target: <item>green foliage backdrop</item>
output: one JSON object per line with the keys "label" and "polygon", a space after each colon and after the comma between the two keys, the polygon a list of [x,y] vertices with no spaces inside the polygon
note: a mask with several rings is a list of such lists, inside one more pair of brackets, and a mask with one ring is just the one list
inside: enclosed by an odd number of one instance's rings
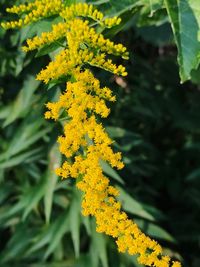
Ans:
{"label": "green foliage backdrop", "polygon": [[[127,65],[129,76],[125,80],[99,71],[95,74],[117,94],[117,102],[113,104],[111,114],[106,123],[106,127],[112,138],[116,140],[115,147],[123,152],[126,168],[118,174],[109,165],[103,165],[104,171],[120,189],[122,206],[147,234],[160,241],[168,254],[183,261],[185,267],[200,267],[199,249],[200,191],[200,92],[198,71],[200,47],[199,40],[199,15],[200,5],[197,0],[172,1],[168,0],[112,1],[103,0],[91,2],[97,5],[109,15],[120,14],[123,20],[120,26],[105,34],[127,45],[131,57]],[[60,180],[52,171],[61,163],[61,157],[58,151],[56,139],[61,130],[61,125],[46,121],[43,117],[46,102],[54,100],[62,89],[59,85],[47,88],[34,79],[37,72],[53,57],[56,47],[47,47],[38,53],[24,54],[20,48],[25,39],[36,33],[49,30],[55,18],[39,21],[33,26],[28,26],[21,31],[0,29],[0,127],[0,184],[0,266],[71,267],[119,267],[138,266],[134,257],[118,254],[114,242],[109,238],[95,232],[94,220],[81,216],[80,195],[73,185],[72,181]],[[8,5],[8,1],[0,0],[0,10],[2,19],[8,18],[4,11]],[[9,5],[24,1],[9,1]],[[182,81],[193,80],[180,85],[180,76]],[[180,71],[176,60],[177,52]]]}

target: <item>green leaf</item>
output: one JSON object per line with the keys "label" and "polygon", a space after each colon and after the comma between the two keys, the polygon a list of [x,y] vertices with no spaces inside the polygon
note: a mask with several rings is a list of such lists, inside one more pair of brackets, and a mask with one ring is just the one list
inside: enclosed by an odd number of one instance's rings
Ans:
{"label": "green leaf", "polygon": [[58,245],[61,239],[65,233],[69,232],[69,212],[67,208],[63,213],[50,224],[42,229],[41,228],[42,231],[35,237],[33,241],[34,241],[33,244],[28,251],[27,254],[31,254],[36,251],[40,250],[44,246],[48,245],[46,252],[44,256],[45,259],[51,254]]}
{"label": "green leaf", "polygon": [[199,64],[200,60],[200,17],[199,0],[180,0],[182,1],[174,0],[165,0],[165,5],[169,16],[178,50],[178,61],[180,68],[180,73],[181,81],[183,82],[191,78],[191,71],[197,68]]}
{"label": "green leaf", "polygon": [[124,184],[124,181],[122,179],[114,169],[106,162],[101,160],[100,163],[100,164],[102,168],[104,173],[108,175],[112,178],[119,182],[119,183]]}
{"label": "green leaf", "polygon": [[27,255],[31,254],[36,251],[39,250],[46,245],[50,243],[53,238],[53,234],[55,230],[56,229],[54,229],[57,224],[57,220],[59,220],[59,218],[53,222],[50,226],[49,224],[46,228],[42,229],[41,227],[40,231],[42,231],[36,236],[35,237],[32,241],[33,244],[32,245],[28,251],[27,250]]}
{"label": "green leaf", "polygon": [[9,195],[12,191],[12,184],[11,184],[7,182],[7,184],[6,184],[2,187],[0,187],[0,203],[2,203]]}
{"label": "green leaf", "polygon": [[83,0],[64,0],[64,4],[67,6],[69,6],[73,4],[75,4],[81,2],[86,2]]}
{"label": "green leaf", "polygon": [[16,204],[11,206],[12,205],[4,205],[4,206],[0,208],[0,213],[1,215],[0,220],[0,224],[4,224],[2,223],[11,217],[14,217],[15,215],[16,214],[25,208],[26,204],[27,204],[25,199],[23,198],[19,200]]}
{"label": "green leaf", "polygon": [[30,110],[30,106],[32,105],[33,101],[33,94],[38,87],[40,83],[37,81],[36,81],[34,76],[27,76],[24,81],[23,86],[18,95],[14,101],[10,106],[10,111],[3,125],[5,127],[14,121],[18,118],[23,116],[27,110]]}
{"label": "green leaf", "polygon": [[109,136],[110,134],[112,138],[121,138],[130,137],[136,139],[137,139],[141,138],[139,134],[135,133],[132,132],[122,128],[118,127],[109,126],[107,127],[106,128],[107,132],[108,130]]}
{"label": "green leaf", "polygon": [[149,222],[143,220],[135,219],[135,221],[139,226],[146,234],[155,237],[153,238],[157,238],[165,240],[171,242],[176,242],[174,238],[165,230],[159,226],[153,223]]}
{"label": "green leaf", "polygon": [[41,32],[48,32],[52,30],[52,24],[54,24],[58,23],[62,21],[61,17],[52,17],[48,18],[42,19],[38,21],[37,21],[33,24],[29,25],[22,29],[22,35],[21,33],[20,43],[22,44],[26,39],[31,38],[36,35],[39,36],[43,33]]}
{"label": "green leaf", "polygon": [[70,231],[69,222],[69,212],[67,209],[62,215],[56,222],[56,224],[54,228],[53,227],[53,231],[52,235],[53,239],[52,239],[44,256],[44,259],[48,259],[46,258],[52,253],[59,243],[64,235],[66,233]]}
{"label": "green leaf", "polygon": [[90,217],[86,216],[81,216],[81,220],[84,225],[88,235],[91,235],[91,230]]}
{"label": "green leaf", "polygon": [[124,0],[122,1],[110,0],[109,3],[111,6],[110,13],[112,13],[112,15],[122,15],[120,14],[127,12],[125,11],[129,11],[133,9],[134,7],[141,6],[143,5],[145,0]]}
{"label": "green leaf", "polygon": [[47,175],[46,187],[44,195],[44,209],[46,221],[46,223],[49,223],[50,219],[53,201],[53,196],[57,181],[58,178],[56,174],[55,175],[55,170],[61,163],[61,155],[58,149],[58,145],[54,145],[51,150],[49,154],[49,159]]}
{"label": "green leaf", "polygon": [[0,256],[0,262],[3,263],[4,263],[13,259],[16,260],[19,256],[24,254],[25,250],[32,239],[34,237],[35,231],[30,231],[26,225],[21,224],[21,225],[18,226],[14,234],[9,241],[7,245],[5,250],[3,250]]}
{"label": "green leaf", "polygon": [[97,262],[95,261],[99,258],[101,262],[103,267],[108,267],[108,261],[106,247],[106,238],[103,234],[99,233],[97,233],[95,227],[96,227],[95,222],[93,219],[92,230],[92,237],[91,235],[92,240],[91,247],[91,251],[93,259],[93,261],[97,263],[98,265],[98,260]]}
{"label": "green leaf", "polygon": [[38,203],[43,196],[46,188],[46,183],[48,172],[43,176],[45,177],[41,177],[41,182],[33,188],[30,189],[30,192],[27,193],[25,197],[26,198],[26,202],[27,204],[23,213],[22,220],[25,220],[26,218],[33,208],[35,208]]}
{"label": "green leaf", "polygon": [[11,112],[11,105],[5,105],[7,106],[2,106],[0,109],[0,119],[4,119],[9,116],[9,115]]}
{"label": "green leaf", "polygon": [[43,153],[43,148],[37,148],[30,151],[22,153],[12,158],[1,163],[0,164],[0,169],[3,169],[12,167],[20,164],[23,163],[23,164],[32,162],[33,161],[37,160],[43,157],[42,151]]}
{"label": "green leaf", "polygon": [[45,212],[46,221],[49,222],[51,211],[53,199],[53,192],[55,188],[57,179],[57,177],[55,174],[54,169],[59,166],[61,159],[60,153],[59,152],[57,146],[56,146],[54,147],[53,147],[50,153],[50,159],[49,164],[45,173],[41,178],[41,179],[40,183],[35,186],[36,187],[30,189],[30,191],[26,196],[27,200],[26,201],[27,204],[23,214],[23,220],[25,220],[27,216],[30,212],[38,203],[43,196],[44,196]]}
{"label": "green leaf", "polygon": [[13,156],[27,149],[28,148],[37,141],[43,137],[52,129],[48,127],[49,128],[41,129],[41,127],[44,122],[43,118],[34,121],[33,122],[29,116],[29,120],[25,120],[18,128],[9,144],[6,151],[0,156],[0,161],[6,160],[6,161]]}
{"label": "green leaf", "polygon": [[75,256],[78,257],[79,257],[80,243],[80,205],[81,207],[80,198],[80,193],[76,190],[78,189],[74,188],[74,192],[71,204],[70,203],[69,217],[70,229],[75,252]]}
{"label": "green leaf", "polygon": [[43,56],[50,53],[54,51],[60,47],[60,43],[57,42],[53,42],[53,43],[46,45],[39,49],[35,56],[36,58],[39,57]]}
{"label": "green leaf", "polygon": [[109,2],[109,0],[92,0],[94,1],[89,1],[88,4],[97,5],[99,5],[104,4]]}
{"label": "green leaf", "polygon": [[126,211],[143,218],[153,221],[155,220],[153,216],[144,209],[141,203],[140,203],[123,190],[121,187],[116,187],[118,188],[120,192],[119,199],[122,204],[123,209]]}
{"label": "green leaf", "polygon": [[157,10],[162,8],[163,6],[163,1],[165,0],[149,0],[150,8],[151,11],[150,16],[154,16],[153,15]]}

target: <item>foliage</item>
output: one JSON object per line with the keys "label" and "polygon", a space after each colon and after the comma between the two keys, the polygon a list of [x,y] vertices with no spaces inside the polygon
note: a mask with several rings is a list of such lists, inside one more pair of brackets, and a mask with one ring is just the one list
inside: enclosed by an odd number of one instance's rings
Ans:
{"label": "foliage", "polygon": [[[107,121],[107,130],[116,141],[115,146],[123,152],[126,169],[119,174],[107,165],[103,166],[104,170],[120,188],[123,207],[137,222],[144,231],[160,241],[171,256],[182,258],[186,266],[198,267],[200,262],[199,253],[199,175],[199,96],[198,86],[188,82],[180,87],[175,58],[176,54],[172,40],[172,35],[166,17],[166,11],[162,9],[162,1],[95,1],[110,14],[122,14],[123,22],[115,31],[110,30],[106,34],[127,43],[131,55],[128,67],[129,78],[125,80],[114,76],[111,77],[100,71],[96,73],[108,85],[114,89],[118,100],[112,108],[113,111]],[[1,205],[0,212],[1,266],[8,266],[14,263],[14,266],[99,266],[138,266],[133,256],[117,254],[113,241],[102,235],[95,233],[94,222],[80,215],[80,196],[70,181],[59,181],[52,171],[61,161],[57,148],[56,139],[61,131],[60,126],[43,120],[44,104],[47,100],[54,100],[62,88],[56,85],[47,89],[34,80],[35,75],[53,55],[55,47],[43,49],[42,54],[46,54],[45,58],[34,58],[34,53],[26,55],[19,49],[25,38],[49,29],[52,20],[47,19],[34,26],[29,26],[21,32],[0,30],[1,45],[0,50],[1,57],[0,68],[1,81],[0,118],[1,127],[0,138],[1,153],[0,158],[1,191],[0,196]],[[179,51],[182,79],[189,78],[191,70],[196,68],[198,63],[193,61],[199,51],[195,43],[192,50],[194,54],[182,53],[184,37],[176,37]],[[174,29],[176,36],[183,32],[175,24]],[[7,3],[1,0],[1,11],[5,10]],[[181,27],[188,27],[187,23],[181,23]],[[168,9],[169,14],[173,23],[173,17]],[[179,6],[179,12],[185,11]],[[198,84],[198,78],[193,78]]]}
{"label": "foliage", "polygon": [[181,80],[184,81],[191,78],[191,71],[198,68],[200,55],[200,49],[199,36],[198,38],[199,33],[200,21],[199,17],[200,13],[198,1],[194,0],[190,1],[185,0],[181,1],[177,1],[165,0],[166,7],[170,18],[174,34],[179,53],[178,59],[180,67],[180,72]]}

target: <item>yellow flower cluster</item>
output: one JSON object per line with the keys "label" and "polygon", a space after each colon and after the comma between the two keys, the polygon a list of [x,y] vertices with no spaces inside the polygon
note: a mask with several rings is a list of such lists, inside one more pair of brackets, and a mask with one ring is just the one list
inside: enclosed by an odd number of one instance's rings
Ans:
{"label": "yellow flower cluster", "polygon": [[83,21],[80,19],[73,19],[72,21],[59,23],[53,26],[51,32],[46,32],[42,33],[40,37],[37,36],[32,39],[27,39],[27,46],[22,47],[25,52],[36,49],[47,44],[49,44],[58,40],[65,37],[67,40],[68,44],[74,42],[78,45],[77,49],[80,48],[80,45],[83,44],[87,45],[87,47],[91,47],[106,52],[107,54],[118,55],[125,59],[128,59],[128,53],[126,48],[121,44],[116,44],[108,39],[105,39],[103,35],[96,33],[95,29],[89,26],[89,21]]}
{"label": "yellow flower cluster", "polygon": [[48,66],[37,75],[37,80],[39,80],[43,81],[47,83],[51,80],[56,80],[70,74],[74,67],[81,66],[87,63],[93,66],[95,66],[106,70],[118,75],[126,76],[127,74],[124,67],[121,65],[117,66],[111,62],[113,61],[111,60],[106,60],[105,57],[106,56],[104,53],[97,55],[87,49],[83,50],[81,50],[77,53],[76,51],[75,53],[69,49],[68,49],[61,51],[56,57],[54,61],[50,62]]}
{"label": "yellow flower cluster", "polygon": [[[94,28],[90,29],[88,20],[84,21],[77,18],[67,23],[59,24],[54,27],[54,31],[40,38],[36,37],[32,40],[27,40],[28,48],[25,50],[30,50],[36,47],[42,43],[43,45],[46,40],[60,38],[62,30],[65,31],[68,48],[62,51],[56,56],[54,61],[50,62],[48,66],[38,74],[37,79],[43,81],[47,83],[51,80],[57,79],[65,75],[70,74],[73,69],[78,66],[82,66],[85,64],[89,64],[93,66],[99,67],[118,75],[126,76],[127,73],[122,65],[117,66],[113,63],[111,59],[106,59],[106,54],[110,54],[123,55],[126,59],[128,55],[126,49],[123,45],[119,44],[115,44],[108,39],[104,39],[102,35],[96,33]],[[61,31],[57,30],[61,29]],[[105,51],[106,53],[102,53]]]}
{"label": "yellow flower cluster", "polygon": [[101,12],[96,9],[95,9],[93,5],[89,5],[85,3],[80,3],[76,4],[73,4],[66,8],[62,10],[61,14],[60,12],[61,17],[62,17],[68,21],[68,20],[72,20],[73,18],[82,16],[83,17],[87,17],[93,19],[93,20],[98,22],[101,25],[105,27],[111,28],[112,27],[120,24],[121,20],[121,19],[115,16],[116,17],[109,18],[105,18],[102,12]]}
{"label": "yellow flower cluster", "polygon": [[49,17],[53,15],[58,14],[64,7],[62,0],[37,0],[34,2],[32,2],[28,4],[27,5],[23,4],[19,6],[14,6],[11,8],[7,8],[6,11],[10,13],[15,13],[19,15],[24,14],[24,17],[18,20],[4,23],[1,24],[2,27],[6,29],[13,28],[21,27],[28,24],[32,22],[34,22],[42,18]]}
{"label": "yellow flower cluster", "polygon": [[108,136],[101,124],[97,122],[96,113],[103,117],[107,117],[110,110],[106,107],[105,100],[114,101],[111,90],[107,88],[100,88],[99,82],[92,74],[89,70],[81,71],[77,69],[72,73],[74,82],[68,82],[66,90],[60,97],[58,102],[46,104],[49,110],[45,113],[46,118],[52,118],[57,120],[64,111],[69,117],[69,121],[64,127],[64,135],[57,138],[60,145],[60,152],[68,158],[61,167],[56,170],[56,173],[64,178],[80,178],[76,186],[84,193],[82,202],[83,214],[86,216],[91,215],[96,218],[97,227],[97,231],[115,237],[119,252],[127,252],[131,255],[138,254],[138,262],[147,266],[166,267],[181,267],[180,263],[171,261],[169,256],[162,256],[162,248],[157,242],[151,239],[141,232],[135,223],[127,217],[126,213],[121,210],[121,205],[117,200],[118,190],[109,184],[108,178],[103,174],[100,163],[102,160],[107,162],[113,167],[120,169],[123,167],[120,153],[114,153],[111,147],[112,141]]}
{"label": "yellow flower cluster", "polygon": [[5,27],[14,27],[24,25],[39,18],[55,14],[59,14],[65,21],[52,26],[52,31],[48,33],[44,33],[39,37],[27,40],[27,45],[23,49],[26,51],[33,50],[56,41],[65,37],[66,46],[45,69],[38,74],[37,79],[48,83],[51,79],[55,80],[64,77],[68,80],[65,91],[60,96],[57,102],[47,104],[48,111],[45,114],[45,118],[57,120],[60,118],[67,118],[65,122],[63,135],[58,138],[59,147],[60,151],[66,158],[62,166],[56,169],[56,173],[64,178],[68,178],[72,177],[77,179],[77,186],[83,193],[82,209],[85,216],[95,216],[97,225],[97,231],[112,236],[115,240],[120,252],[127,252],[131,255],[138,254],[138,262],[147,266],[162,267],[181,267],[180,263],[176,261],[172,261],[168,256],[164,256],[160,245],[140,231],[136,224],[121,210],[121,205],[117,199],[119,193],[117,189],[109,184],[109,180],[104,174],[101,167],[101,161],[109,163],[113,167],[119,169],[123,168],[124,164],[121,160],[121,153],[115,153],[112,149],[112,141],[99,121],[99,117],[105,118],[109,115],[110,109],[106,106],[106,101],[115,101],[115,96],[112,95],[112,91],[108,87],[101,88],[99,80],[95,78],[90,70],[85,68],[85,64],[105,69],[115,74],[124,76],[128,74],[122,65],[117,66],[111,60],[106,58],[108,54],[115,55],[119,55],[124,58],[128,58],[128,54],[125,47],[120,44],[115,44],[108,39],[105,39],[103,35],[96,32],[94,22],[91,26],[89,21],[83,18],[89,18],[104,27],[112,27],[120,23],[120,19],[116,17],[112,18],[105,18],[103,14],[97,10],[92,5],[80,4],[72,5],[68,7],[64,7],[61,0],[54,0],[50,1],[44,0],[37,0],[30,4],[11,8],[7,12],[22,13],[28,13],[25,18],[17,22],[12,22],[2,25]]}
{"label": "yellow flower cluster", "polygon": [[23,46],[22,49],[26,52],[37,49],[43,46],[54,42],[57,41],[62,38],[65,37],[66,32],[69,27],[67,24],[67,23],[60,22],[60,23],[52,25],[52,31],[50,32],[43,32],[40,37],[38,36],[36,36],[32,39],[28,39],[26,40],[27,44],[27,46]]}
{"label": "yellow flower cluster", "polygon": [[93,5],[89,5],[85,3],[72,4],[72,5],[68,7],[64,7],[63,0],[37,0],[28,4],[22,4],[18,6],[14,6],[5,10],[9,13],[14,13],[18,15],[24,15],[23,20],[22,18],[18,20],[4,23],[1,23],[1,26],[6,29],[13,28],[21,27],[41,19],[47,17],[58,14],[67,21],[73,19],[77,17],[87,17],[92,19],[104,27],[111,28],[111,27],[119,25],[122,20],[117,16],[109,18],[105,18],[103,14],[99,10],[95,9]]}

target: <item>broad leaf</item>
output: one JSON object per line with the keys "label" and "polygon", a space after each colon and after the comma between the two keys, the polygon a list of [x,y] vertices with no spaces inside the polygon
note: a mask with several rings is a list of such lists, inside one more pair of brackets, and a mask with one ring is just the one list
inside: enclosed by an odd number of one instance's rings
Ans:
{"label": "broad leaf", "polygon": [[182,1],[174,0],[165,0],[166,7],[171,23],[175,38],[176,43],[178,48],[178,60],[180,68],[180,73],[181,81],[183,82],[191,78],[191,71],[197,68],[199,64],[200,60],[200,9],[199,0],[180,0]]}

